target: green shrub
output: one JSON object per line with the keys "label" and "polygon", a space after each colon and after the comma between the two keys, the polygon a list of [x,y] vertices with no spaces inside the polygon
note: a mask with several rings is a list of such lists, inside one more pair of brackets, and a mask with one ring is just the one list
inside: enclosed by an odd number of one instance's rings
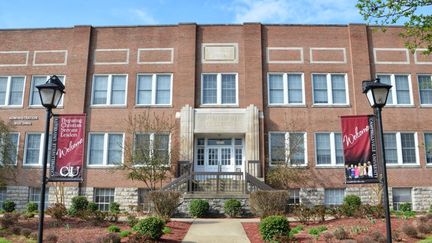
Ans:
{"label": "green shrub", "polygon": [[238,216],[241,212],[241,202],[235,199],[230,199],[226,201],[225,200],[224,206],[224,210],[225,214],[226,214],[230,217],[234,217]]}
{"label": "green shrub", "polygon": [[79,212],[80,211],[85,211],[87,208],[89,202],[85,196],[76,196],[72,198],[72,203],[71,208],[73,208]]}
{"label": "green shrub", "polygon": [[110,232],[111,233],[116,232],[120,232],[121,230],[118,226],[114,225],[110,225],[107,229],[109,233]]}
{"label": "green shrub", "polygon": [[348,195],[346,196],[345,196],[342,207],[343,209],[344,214],[349,217],[353,216],[355,213],[359,211],[361,204],[361,200],[359,196],[355,195]]}
{"label": "green shrub", "polygon": [[400,203],[399,209],[400,211],[405,212],[412,211],[411,208],[411,204],[409,203],[402,203],[401,205]]}
{"label": "green shrub", "polygon": [[120,235],[121,239],[122,238],[128,237],[131,233],[131,231],[129,230],[123,230],[125,231],[121,231],[119,235]]}
{"label": "green shrub", "polygon": [[310,228],[308,232],[309,234],[314,236],[318,238],[322,232],[326,231],[327,229],[327,227],[325,226],[320,226],[316,227]]}
{"label": "green shrub", "polygon": [[262,238],[266,241],[272,241],[281,236],[289,236],[290,229],[289,227],[289,223],[286,217],[284,216],[275,215],[273,216],[269,216],[260,221],[259,228],[259,230]]}
{"label": "green shrub", "polygon": [[87,209],[90,213],[93,213],[98,210],[98,207],[96,203],[94,202],[88,202]]}
{"label": "green shrub", "polygon": [[3,207],[4,211],[9,213],[15,211],[15,206],[16,206],[15,202],[14,202],[10,200],[5,200],[3,203]]}
{"label": "green shrub", "polygon": [[170,227],[166,226],[163,228],[163,234],[168,234],[172,233],[172,229]]}
{"label": "green shrub", "polygon": [[67,214],[67,210],[63,203],[55,203],[54,205],[50,206],[47,210],[47,214],[56,219],[57,220],[62,220],[65,215]]}
{"label": "green shrub", "polygon": [[120,213],[120,204],[115,202],[111,202],[109,206],[109,211],[112,213],[116,214]]}
{"label": "green shrub", "polygon": [[289,191],[257,191],[250,194],[250,205],[253,210],[262,218],[272,215],[283,215],[287,212],[287,208],[289,196]]}
{"label": "green shrub", "polygon": [[38,210],[38,204],[34,202],[29,202],[26,206],[26,212],[31,212],[29,213],[37,212]]}
{"label": "green shrub", "polygon": [[149,198],[153,205],[154,210],[157,216],[158,216],[165,221],[168,221],[173,214],[180,203],[180,195],[182,195],[178,192],[170,191],[153,191],[149,193]]}
{"label": "green shrub", "polygon": [[302,230],[303,232],[304,226],[300,224],[301,225],[298,225],[290,230],[289,234],[290,238],[295,237],[293,236],[301,232]]}
{"label": "green shrub", "polygon": [[164,221],[158,217],[149,217],[139,221],[133,228],[139,234],[143,236],[148,237],[151,239],[156,240],[160,238],[163,234],[163,230],[165,225]]}
{"label": "green shrub", "polygon": [[207,215],[209,211],[209,204],[207,201],[200,199],[193,199],[190,203],[189,208],[189,212],[191,216],[196,217],[202,217]]}

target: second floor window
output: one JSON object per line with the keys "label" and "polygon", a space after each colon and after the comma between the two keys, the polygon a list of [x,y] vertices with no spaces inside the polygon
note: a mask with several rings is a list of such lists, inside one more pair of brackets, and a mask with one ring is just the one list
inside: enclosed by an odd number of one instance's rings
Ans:
{"label": "second floor window", "polygon": [[[26,136],[25,150],[24,159],[24,165],[39,166],[43,165],[42,164],[43,156],[43,150],[44,138],[45,134],[43,133],[27,133]],[[48,156],[50,155],[51,151],[51,138],[50,140],[51,134],[48,140]]]}
{"label": "second floor window", "polygon": [[237,96],[237,88],[238,90],[237,81],[237,74],[202,74],[202,82],[201,103],[204,105],[237,105],[238,101]]}
{"label": "second floor window", "polygon": [[127,75],[95,75],[93,79],[92,101],[92,105],[100,106],[113,105],[126,105],[126,99]]}
{"label": "second floor window", "polygon": [[385,149],[386,163],[390,165],[403,165],[416,164],[418,163],[417,154],[417,133],[407,133],[398,132],[394,133],[384,133],[384,145]]}
{"label": "second floor window", "polygon": [[0,107],[3,106],[22,106],[23,104],[23,98],[24,84],[25,78],[21,76],[0,76]]}
{"label": "second floor window", "polygon": [[407,75],[384,74],[377,75],[377,77],[380,78],[381,83],[392,85],[392,87],[388,95],[387,101],[386,105],[413,105],[412,101],[411,86],[409,76]]}
{"label": "second floor window", "polygon": [[163,133],[142,133],[138,134],[135,134],[134,155],[134,160],[135,164],[144,165],[147,163],[165,164],[169,165],[169,160],[170,158],[169,153],[170,135]]}
{"label": "second floor window", "polygon": [[304,104],[304,96],[303,91],[304,87],[303,78],[302,74],[285,73],[283,74],[268,74],[268,86],[269,104],[271,105],[298,104]]}
{"label": "second floor window", "polygon": [[110,166],[119,165],[123,163],[123,134],[115,133],[90,133],[89,138],[88,163],[89,166]]}
{"label": "second floor window", "polygon": [[19,133],[10,133],[0,138],[0,148],[4,151],[0,151],[0,164],[7,165],[16,165],[17,160],[18,150]]}
{"label": "second floor window", "polygon": [[348,105],[348,92],[347,85],[346,74],[312,74],[313,94],[313,100],[314,104],[321,105]]}
{"label": "second floor window", "polygon": [[294,133],[272,132],[270,134],[270,164],[273,165],[287,163],[290,165],[306,165],[307,158],[307,154],[305,146],[306,142],[306,133],[298,132]]}
{"label": "second floor window", "polygon": [[418,75],[418,82],[420,98],[420,103],[423,105],[432,105],[432,80],[431,75]]}
{"label": "second floor window", "polygon": [[171,94],[172,74],[143,74],[138,76],[137,81],[137,105],[171,105]]}
{"label": "second floor window", "polygon": [[[42,107],[39,92],[36,86],[39,85],[43,84],[51,77],[46,75],[41,76],[40,75],[36,76],[33,76],[32,79],[30,95],[30,106],[38,106]],[[60,79],[63,84],[64,84],[65,78],[64,76],[60,75],[56,76]],[[58,106],[63,106],[63,97],[65,96],[62,96],[61,100]]]}
{"label": "second floor window", "polygon": [[316,133],[315,136],[316,161],[317,166],[343,166],[344,162],[343,148],[342,141],[341,133]]}

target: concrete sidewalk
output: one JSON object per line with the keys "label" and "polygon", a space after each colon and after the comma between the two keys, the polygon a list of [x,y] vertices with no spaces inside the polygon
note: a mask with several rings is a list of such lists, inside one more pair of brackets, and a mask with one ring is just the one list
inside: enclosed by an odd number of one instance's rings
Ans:
{"label": "concrete sidewalk", "polygon": [[213,219],[194,219],[192,224],[188,232],[182,242],[187,243],[201,242],[204,243],[222,243],[226,242],[239,243],[248,243],[250,242],[240,222],[247,222],[251,220],[257,220],[255,219],[235,219],[215,218]]}

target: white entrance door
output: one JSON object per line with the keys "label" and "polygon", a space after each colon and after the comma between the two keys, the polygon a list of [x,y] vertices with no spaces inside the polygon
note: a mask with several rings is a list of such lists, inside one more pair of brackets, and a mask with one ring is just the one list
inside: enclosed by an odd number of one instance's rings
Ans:
{"label": "white entrance door", "polygon": [[232,138],[228,139],[206,139],[202,138],[197,140],[196,155],[194,170],[198,172],[202,171],[211,172],[230,172],[241,171],[243,160],[243,152],[242,139],[236,139]]}
{"label": "white entrance door", "polygon": [[232,148],[231,147],[219,146],[209,146],[205,149],[207,149],[207,158],[204,171],[213,172],[230,172],[234,171],[233,164],[232,152]]}

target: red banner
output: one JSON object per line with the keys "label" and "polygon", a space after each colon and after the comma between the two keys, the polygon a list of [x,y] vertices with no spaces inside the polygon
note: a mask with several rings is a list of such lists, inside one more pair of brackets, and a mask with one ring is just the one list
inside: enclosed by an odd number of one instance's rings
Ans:
{"label": "red banner", "polygon": [[374,116],[366,115],[360,116],[345,116],[341,117],[342,133],[342,140],[344,153],[346,182],[349,183],[374,183],[378,182],[377,177],[376,150],[374,135],[374,127],[375,121]]}
{"label": "red banner", "polygon": [[85,128],[86,118],[85,114],[79,114],[75,115],[54,115],[54,127],[52,136],[51,159],[50,169],[51,171],[50,181],[81,181],[84,156],[85,136]]}

